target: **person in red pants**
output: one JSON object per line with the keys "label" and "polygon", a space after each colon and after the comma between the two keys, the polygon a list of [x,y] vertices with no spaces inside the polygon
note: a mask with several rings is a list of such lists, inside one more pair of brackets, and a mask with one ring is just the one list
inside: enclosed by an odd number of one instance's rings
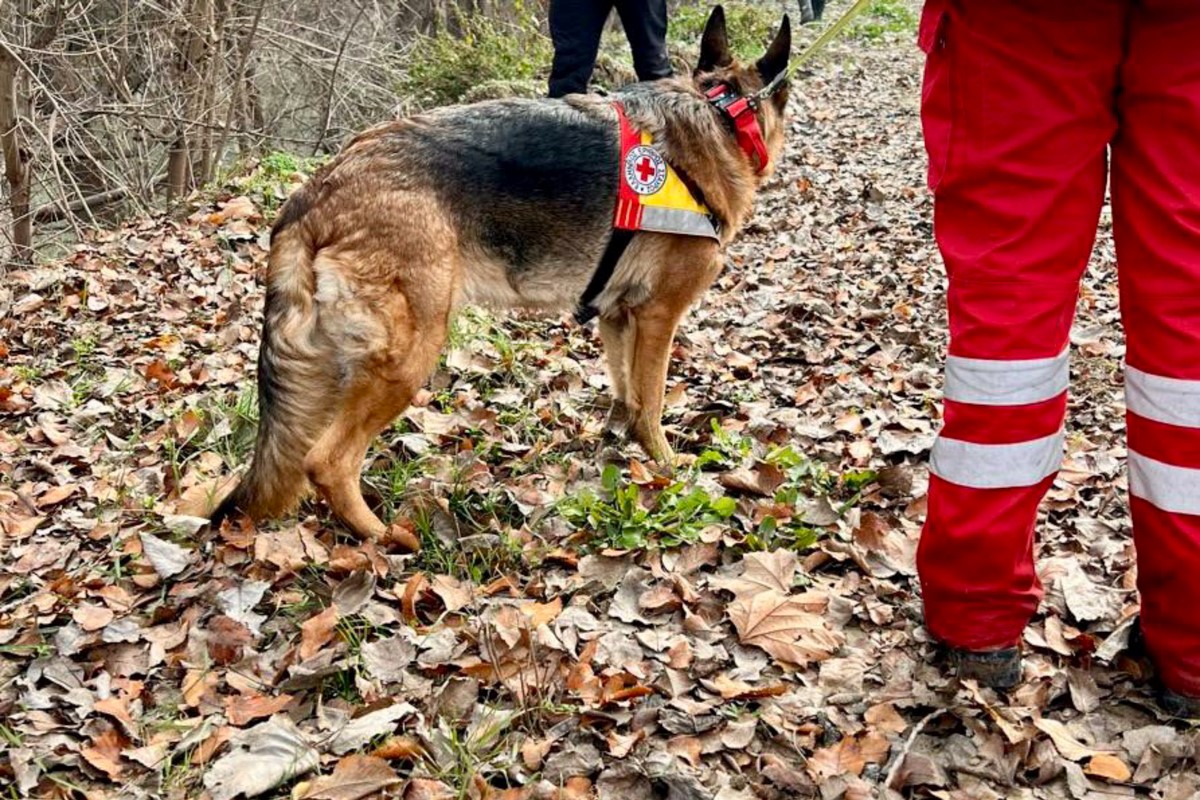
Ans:
{"label": "person in red pants", "polygon": [[1164,687],[1167,709],[1200,717],[1200,2],[1185,0],[927,0],[918,38],[927,55],[921,107],[937,240],[947,270],[950,341],[946,372],[944,426],[932,452],[929,511],[917,553],[927,629],[952,650],[960,675],[1006,689],[1020,681],[1019,640],[1042,595],[1032,558],[1037,507],[1062,461],[1069,372],[1068,337],[1083,271],[1091,253],[1110,171],[1121,305],[1128,346],[1125,366],[1130,503],[1138,562],[1142,636]]}

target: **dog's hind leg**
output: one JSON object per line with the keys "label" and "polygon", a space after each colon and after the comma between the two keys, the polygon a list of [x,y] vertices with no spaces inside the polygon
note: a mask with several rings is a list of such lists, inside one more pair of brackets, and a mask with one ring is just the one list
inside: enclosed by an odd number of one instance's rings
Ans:
{"label": "dog's hind leg", "polygon": [[371,442],[411,401],[416,390],[404,383],[378,380],[364,383],[352,390],[349,400],[342,405],[334,422],[326,431],[306,460],[305,465],[309,478],[336,516],[362,539],[380,537],[386,530],[386,526],[371,510],[362,495],[360,481],[362,463]]}
{"label": "dog's hind leg", "polygon": [[623,439],[627,435],[631,419],[631,415],[628,403],[629,370],[634,339],[630,315],[621,309],[617,314],[599,319],[598,325],[606,356],[612,389],[612,403],[605,427],[606,433]]}
{"label": "dog's hind leg", "polygon": [[427,296],[423,299],[434,308],[414,307],[403,294],[393,295],[390,301],[381,301],[390,332],[389,343],[384,351],[374,354],[358,368],[331,423],[305,459],[306,473],[335,515],[361,538],[377,538],[386,532],[387,527],[369,507],[362,495],[360,476],[363,460],[372,441],[391,421],[407,407],[434,368],[448,331],[451,295],[447,291],[443,302]]}

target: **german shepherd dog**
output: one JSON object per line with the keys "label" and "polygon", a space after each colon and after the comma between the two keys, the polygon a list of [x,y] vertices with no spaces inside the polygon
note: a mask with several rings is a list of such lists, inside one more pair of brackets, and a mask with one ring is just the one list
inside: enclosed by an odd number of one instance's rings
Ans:
{"label": "german shepherd dog", "polygon": [[723,12],[718,5],[707,22],[694,75],[633,86],[609,98],[575,95],[559,100],[501,100],[448,108],[374,127],[360,134],[286,202],[272,231],[258,372],[260,419],[252,465],[212,517],[215,522],[238,510],[256,519],[284,514],[312,485],[356,536],[373,539],[389,530],[362,498],[359,472],[371,441],[409,404],[435,367],[455,308],[463,302],[557,313],[574,307],[587,288],[612,236],[618,187],[619,125],[612,99],[620,100],[633,127],[652,134],[655,146],[719,222],[719,239],[635,231],[602,291],[594,299],[614,394],[608,429],[634,438],[659,465],[669,469],[674,457],[660,424],[669,353],[678,321],[721,270],[723,248],[747,222],[756,190],[770,168],[755,164],[740,146],[732,123],[705,93],[721,85],[744,97],[775,84],[779,89],[752,106],[771,165],[782,151],[791,34],[787,16],[764,56],[751,66],[736,62],[729,49]]}

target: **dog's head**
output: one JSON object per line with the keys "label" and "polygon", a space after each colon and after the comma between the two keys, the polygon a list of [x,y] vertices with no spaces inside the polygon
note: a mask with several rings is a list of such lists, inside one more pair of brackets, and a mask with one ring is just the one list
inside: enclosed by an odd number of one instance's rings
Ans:
{"label": "dog's head", "polygon": [[[778,31],[764,54],[752,64],[744,64],[735,59],[729,44],[723,8],[719,5],[713,9],[702,35],[699,58],[693,74],[694,83],[701,92],[705,93],[723,84],[742,97],[750,97],[760,92],[787,71],[791,48],[791,31],[789,18],[785,13]],[[769,157],[769,165],[763,174],[769,174],[782,151],[785,127],[784,112],[790,90],[785,76],[770,95],[757,98],[756,114]]]}

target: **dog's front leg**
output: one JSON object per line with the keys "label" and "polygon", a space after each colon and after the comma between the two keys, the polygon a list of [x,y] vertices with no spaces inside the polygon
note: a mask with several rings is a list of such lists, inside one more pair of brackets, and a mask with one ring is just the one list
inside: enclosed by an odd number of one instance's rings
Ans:
{"label": "dog's front leg", "polygon": [[632,360],[632,348],[635,340],[632,317],[625,310],[620,310],[616,315],[599,318],[599,331],[605,351],[612,388],[612,402],[605,428],[607,434],[623,439],[628,435],[632,419],[632,414],[629,404],[630,365]]}
{"label": "dog's front leg", "polygon": [[714,241],[694,237],[663,236],[650,240],[657,249],[640,255],[651,262],[657,260],[662,264],[661,273],[647,301],[629,310],[624,338],[627,363],[626,405],[631,416],[628,427],[634,438],[663,469],[673,470],[675,457],[661,426],[665,387],[670,353],[676,328],[688,308],[713,281],[721,268],[721,256]]}
{"label": "dog's front leg", "polygon": [[681,312],[674,304],[653,301],[634,310],[631,328],[626,335],[632,339],[632,351],[629,366],[628,404],[631,415],[630,428],[634,438],[663,469],[673,470],[675,456],[661,427],[665,387],[671,345]]}

